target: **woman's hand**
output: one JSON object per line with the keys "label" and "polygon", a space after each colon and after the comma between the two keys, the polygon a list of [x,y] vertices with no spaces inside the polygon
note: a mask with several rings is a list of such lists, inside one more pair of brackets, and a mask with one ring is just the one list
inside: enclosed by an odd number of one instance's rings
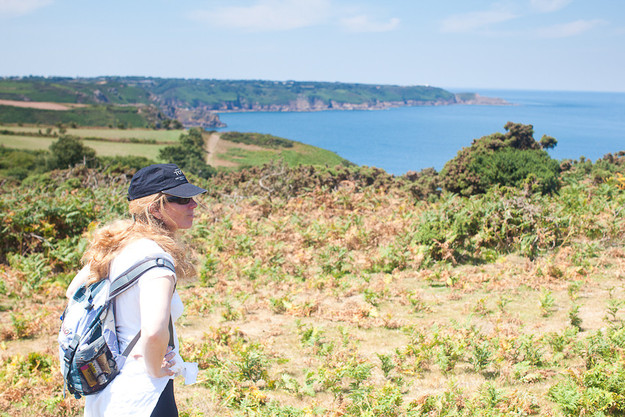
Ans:
{"label": "woman's hand", "polygon": [[176,354],[173,350],[173,347],[169,346],[168,345],[167,350],[167,351],[164,357],[161,365],[161,369],[166,376],[170,376],[174,375],[174,372],[170,369],[176,362],[176,361],[172,359],[174,358]]}

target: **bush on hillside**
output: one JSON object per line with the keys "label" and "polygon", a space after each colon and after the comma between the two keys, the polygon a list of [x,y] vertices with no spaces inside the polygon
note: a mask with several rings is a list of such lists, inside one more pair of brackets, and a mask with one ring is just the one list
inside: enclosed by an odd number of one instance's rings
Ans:
{"label": "bush on hillside", "polygon": [[470,259],[483,256],[493,250],[510,252],[516,251],[533,259],[541,250],[551,248],[560,243],[566,226],[563,222],[555,221],[545,196],[527,193],[523,190],[494,186],[485,194],[468,198],[463,198],[457,195],[444,193],[438,203],[422,213],[419,225],[414,235],[414,240],[425,248],[424,254],[430,259],[457,262],[465,262]]}
{"label": "bush on hillside", "polygon": [[277,196],[288,198],[300,195],[317,189],[324,190],[348,189],[356,191],[361,191],[366,188],[381,189],[401,188],[405,186],[406,181],[394,176],[379,168],[362,166],[343,166],[339,165],[332,168],[310,165],[302,165],[295,167],[290,167],[280,160],[261,166],[251,167],[237,171],[220,172],[211,180],[212,184],[208,192],[214,195],[235,193],[247,196]]}
{"label": "bush on hillside", "polygon": [[501,151],[477,156],[469,163],[469,170],[479,174],[482,189],[487,189],[494,185],[511,186],[517,188],[528,187],[532,191],[545,194],[555,192],[558,188],[558,182],[559,162],[551,158],[545,151],[531,150],[522,150],[510,148],[506,148]]}
{"label": "bush on hillside", "polygon": [[20,181],[32,174],[41,172],[45,164],[44,156],[46,152],[14,149],[10,149],[0,145],[0,178],[6,178]]}
{"label": "bush on hillside", "polygon": [[134,172],[144,167],[155,163],[154,161],[142,156],[126,155],[124,156],[98,157],[99,162],[98,167],[101,172],[105,174],[129,173]]}
{"label": "bush on hillside", "polygon": [[440,186],[445,190],[467,196],[484,193],[494,185],[518,187],[526,183],[532,191],[547,193],[556,191],[559,185],[557,177],[560,171],[559,163],[551,158],[542,148],[554,147],[557,141],[553,138],[544,140],[542,145],[533,138],[533,126],[508,122],[504,127],[508,133],[496,133],[474,140],[470,147],[461,149],[456,157],[446,163],[440,174]]}
{"label": "bush on hillside", "polygon": [[625,175],[625,151],[620,151],[613,154],[609,153],[605,155],[594,163],[583,156],[576,160],[564,160],[561,164],[561,169],[563,173],[563,181],[570,182],[581,181],[589,178],[593,183],[598,184],[606,182],[614,178],[618,174]]}
{"label": "bush on hillside", "polygon": [[268,134],[254,133],[228,132],[221,133],[221,139],[233,142],[259,146],[264,147],[277,149],[278,148],[288,148],[293,147],[293,141]]}
{"label": "bush on hillside", "polygon": [[50,158],[47,165],[49,169],[63,169],[70,168],[81,163],[87,166],[92,167],[96,165],[96,151],[89,147],[85,146],[79,138],[69,135],[64,135],[50,145]]}
{"label": "bush on hillside", "polygon": [[418,172],[411,171],[402,176],[409,182],[408,189],[416,199],[421,200],[440,195],[440,183],[438,174],[434,168],[426,168]]}
{"label": "bush on hillside", "polygon": [[160,150],[158,158],[167,163],[174,163],[186,172],[206,179],[211,177],[216,174],[216,169],[205,162],[207,152],[204,148],[204,140],[201,129],[197,128],[191,128],[187,134],[181,134],[179,141],[179,145],[168,146]]}

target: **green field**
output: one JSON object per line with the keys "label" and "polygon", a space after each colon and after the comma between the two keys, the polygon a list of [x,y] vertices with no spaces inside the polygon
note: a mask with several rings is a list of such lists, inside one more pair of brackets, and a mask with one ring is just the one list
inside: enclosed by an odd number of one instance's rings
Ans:
{"label": "green field", "polygon": [[165,145],[132,143],[115,143],[103,141],[99,141],[85,140],[83,144],[95,150],[98,156],[125,156],[130,155],[143,156],[149,159],[156,161],[160,150]]}
{"label": "green field", "polygon": [[137,128],[143,128],[149,126],[155,121],[154,117],[149,118],[157,109],[141,108],[133,106],[96,105],[87,107],[79,107],[63,111],[16,107],[12,106],[0,105],[0,123],[9,124],[13,123],[54,125],[60,123],[67,125],[75,124],[79,126],[111,126]]}
{"label": "green field", "polygon": [[[159,150],[165,145],[136,143],[128,143],[93,140],[84,140],[85,145],[95,150],[97,155],[102,156],[122,156],[131,155],[144,156],[153,160],[157,160]],[[29,136],[0,135],[0,145],[10,148],[33,150],[47,150],[50,145],[58,139],[56,138]]]}
{"label": "green field", "polygon": [[153,140],[157,142],[177,142],[181,134],[185,132],[185,130],[159,130],[137,129],[116,129],[94,128],[80,128],[76,129],[68,129],[67,134],[86,138],[90,137],[94,137],[106,139],[130,139]]}
{"label": "green field", "polygon": [[51,144],[57,139],[53,138],[31,136],[23,135],[25,136],[8,135],[2,134],[0,137],[0,145],[10,148],[20,149],[35,150],[43,150],[48,149]]}
{"label": "green field", "polygon": [[[127,129],[92,128],[67,128],[65,134],[76,136],[83,138],[99,138],[111,140],[119,139],[126,140],[132,139],[147,140],[153,140],[157,142],[176,142],[180,135],[186,131],[182,129],[174,130]],[[45,134],[48,127],[30,126],[0,126],[0,130],[6,130],[27,135],[41,133]],[[52,131],[58,133],[58,128],[54,128],[50,127]]]}
{"label": "green field", "polygon": [[277,159],[283,160],[288,166],[309,165],[319,165],[322,160],[321,165],[333,166],[341,165],[345,160],[333,152],[303,144],[296,143],[294,147],[287,150],[269,150],[253,151],[240,148],[232,148],[222,154],[217,155],[219,159],[225,160],[236,163],[240,166],[259,166],[268,163]]}
{"label": "green field", "polygon": [[[67,128],[63,134],[79,137],[83,140],[84,145],[95,150],[98,156],[142,156],[157,161],[159,152],[163,147],[178,143],[180,137],[186,130],[111,129],[107,128]],[[256,148],[252,150],[246,147],[254,144],[254,134],[243,133],[238,135],[245,138],[246,142],[236,143],[224,151],[217,150],[214,157],[215,166],[219,166],[218,160],[234,163],[236,167],[249,166],[258,166],[275,160],[280,159],[290,166],[304,164],[333,166],[342,164],[346,161],[335,153],[327,150],[277,137],[292,147],[276,149],[266,146],[259,142],[255,145],[263,149]],[[56,141],[61,134],[57,126],[0,126],[0,139],[0,145],[8,148],[34,150],[48,150],[51,144]],[[6,134],[6,131],[15,132],[15,134]],[[48,135],[57,135],[52,137]]]}

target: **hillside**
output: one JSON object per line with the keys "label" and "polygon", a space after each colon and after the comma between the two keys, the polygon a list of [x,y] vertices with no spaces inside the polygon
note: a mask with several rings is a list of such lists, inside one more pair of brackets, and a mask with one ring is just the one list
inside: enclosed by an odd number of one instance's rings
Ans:
{"label": "hillside", "polygon": [[[200,184],[210,191],[201,201],[195,226],[186,237],[197,255],[198,279],[179,283],[178,290],[187,310],[178,325],[184,359],[200,363],[199,383],[189,387],[176,380],[176,398],[184,416],[432,416],[600,415],[601,410],[622,410],[625,293],[622,287],[625,252],[624,181],[593,182],[598,164],[577,160],[561,178],[564,185],[557,195],[530,194],[526,189],[498,188],[471,198],[448,194],[427,200],[415,199],[406,178],[395,178],[377,170],[295,168],[284,170],[274,166],[219,175]],[[83,400],[63,398],[55,340],[66,286],[78,268],[86,237],[95,224],[123,216],[128,176],[77,167],[34,178],[19,185],[5,185],[0,193],[0,223],[5,228],[0,240],[0,413],[13,416],[79,416]],[[623,172],[622,158],[602,161]]]}
{"label": "hillside", "polygon": [[[100,128],[90,127],[65,127],[38,125],[40,126],[0,126],[0,145],[8,149],[23,150],[31,152],[47,152],[52,144],[58,141],[60,137],[69,137],[78,139],[88,148],[95,150],[95,156],[109,158],[121,157],[125,158],[142,157],[152,161],[159,161],[159,154],[165,147],[178,145],[180,137],[187,132],[182,129],[165,130]],[[223,170],[240,169],[245,167],[258,166],[280,160],[290,167],[303,164],[329,166],[352,164],[333,152],[313,146],[266,134],[243,133],[235,132],[220,133],[213,131],[201,131],[204,142],[205,162],[211,166]],[[7,172],[0,156],[0,179]],[[42,164],[33,163],[33,169],[40,169]],[[18,167],[17,171],[22,172]]]}
{"label": "hillside", "polygon": [[[177,289],[186,307],[178,324],[183,359],[200,364],[199,381],[191,387],[176,381],[176,396],[182,416],[268,417],[551,416],[622,415],[625,410],[625,292],[623,285],[625,262],[625,152],[610,154],[595,162],[586,159],[559,161],[546,158],[544,148],[555,145],[555,138],[534,139],[532,125],[508,123],[505,132],[485,136],[459,151],[440,174],[431,169],[396,177],[378,168],[271,163],[238,170],[222,170],[204,178],[191,174],[193,181],[209,191],[200,197],[193,228],[185,235],[199,271],[195,279],[178,282]],[[66,287],[78,269],[87,239],[97,225],[126,216],[125,194],[131,174],[146,160],[126,159],[89,169],[84,158],[71,168],[36,172],[42,152],[13,151],[0,147],[0,174],[22,169],[23,177],[2,177],[0,196],[0,414],[15,417],[79,416],[83,401],[63,397],[56,340]],[[215,151],[224,144],[288,152],[298,144],[276,136],[230,132],[218,137],[206,132]],[[156,143],[172,143],[171,131],[148,131]],[[207,138],[194,128],[179,137],[192,144]],[[511,169],[505,177],[491,175],[491,167],[503,162]],[[446,187],[462,182],[467,186],[451,193]]]}
{"label": "hillside", "polygon": [[[184,126],[218,127],[223,126],[214,112],[239,111],[299,111],[375,109],[403,106],[464,104],[504,104],[501,100],[484,98],[472,93],[456,95],[440,88],[425,86],[408,86],[313,82],[241,80],[168,79],[143,77],[58,78],[29,77],[6,77],[0,80],[0,123],[76,123],[82,126],[93,125],[103,126],[124,123],[129,127],[158,126],[163,119],[179,120]],[[83,107],[56,111],[7,106],[7,101],[22,103],[48,103],[79,104]],[[116,113],[131,113],[122,117]]]}

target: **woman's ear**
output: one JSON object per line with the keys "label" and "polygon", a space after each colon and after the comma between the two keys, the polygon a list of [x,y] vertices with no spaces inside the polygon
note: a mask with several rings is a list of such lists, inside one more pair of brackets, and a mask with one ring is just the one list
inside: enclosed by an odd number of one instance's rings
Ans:
{"label": "woman's ear", "polygon": [[155,202],[156,203],[151,204],[148,209],[152,216],[154,216],[156,219],[163,220],[163,217],[160,211],[160,209],[159,205]]}

